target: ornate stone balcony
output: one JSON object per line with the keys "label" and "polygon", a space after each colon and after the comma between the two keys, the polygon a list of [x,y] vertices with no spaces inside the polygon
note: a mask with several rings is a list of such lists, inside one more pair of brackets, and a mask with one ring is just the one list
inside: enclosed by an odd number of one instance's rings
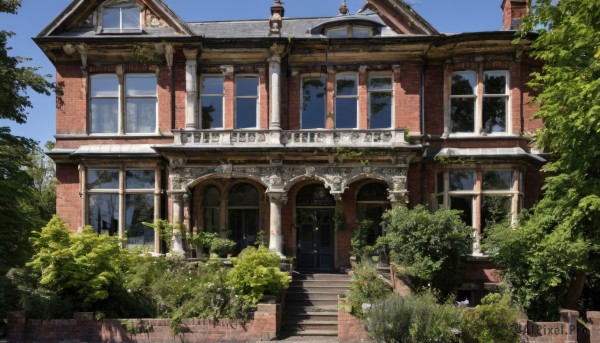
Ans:
{"label": "ornate stone balcony", "polygon": [[173,131],[175,139],[174,144],[178,146],[221,147],[298,147],[315,147],[322,148],[351,147],[355,148],[370,147],[395,147],[409,145],[405,140],[405,131],[401,129],[359,130],[300,130],[296,131],[280,130],[189,130],[181,129]]}

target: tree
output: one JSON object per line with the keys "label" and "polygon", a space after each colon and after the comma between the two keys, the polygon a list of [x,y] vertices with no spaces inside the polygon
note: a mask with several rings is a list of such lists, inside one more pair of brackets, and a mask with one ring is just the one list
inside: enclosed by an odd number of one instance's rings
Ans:
{"label": "tree", "polygon": [[378,244],[387,247],[390,251],[390,261],[399,267],[399,272],[410,276],[416,288],[423,288],[429,285],[435,289],[439,290],[445,295],[453,291],[458,279],[460,264],[463,256],[469,253],[473,240],[473,229],[465,225],[460,218],[459,211],[443,209],[431,213],[421,204],[412,209],[402,206],[395,207],[385,213],[383,218],[386,235],[378,239]]}
{"label": "tree", "polygon": [[493,229],[487,243],[489,251],[496,251],[495,260],[503,266],[505,281],[512,285],[518,297],[534,316],[548,317],[560,307],[575,309],[588,276],[600,272],[600,27],[600,3],[596,0],[537,0],[524,21],[523,33],[537,29],[540,35],[533,43],[532,57],[544,63],[541,71],[533,73],[530,85],[537,93],[535,101],[541,105],[535,117],[542,119],[545,128],[537,132],[537,145],[556,158],[543,169],[550,175],[545,181],[543,198],[532,210],[532,214],[522,217],[514,231],[505,225]]}
{"label": "tree", "polygon": [[[30,156],[34,153],[36,144],[33,140],[13,135],[9,127],[0,127],[0,224],[0,274],[6,271],[9,267],[23,262],[26,256],[27,239],[30,230],[40,223],[36,221],[32,222],[29,214],[23,204],[32,203],[33,187],[32,179],[26,169],[31,166]],[[27,118],[27,109],[32,106],[27,93],[30,89],[36,92],[48,95],[56,88],[43,76],[38,74],[36,68],[20,66],[26,59],[8,55],[10,49],[7,45],[7,41],[14,33],[2,30],[0,34],[0,119],[5,119],[20,124],[25,123]],[[15,14],[21,2],[17,0],[0,0],[0,11]]]}

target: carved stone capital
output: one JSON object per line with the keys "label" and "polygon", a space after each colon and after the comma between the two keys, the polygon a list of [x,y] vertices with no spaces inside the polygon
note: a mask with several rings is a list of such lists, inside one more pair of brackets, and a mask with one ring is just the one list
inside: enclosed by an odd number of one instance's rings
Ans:
{"label": "carved stone capital", "polygon": [[183,50],[186,60],[197,60],[198,54],[198,50],[196,49],[185,49]]}
{"label": "carved stone capital", "polygon": [[234,66],[232,65],[221,65],[220,68],[224,76],[232,76],[234,72]]}
{"label": "carved stone capital", "polygon": [[331,74],[335,74],[336,73],[336,69],[332,66],[327,66],[327,73]]}
{"label": "carved stone capital", "polygon": [[276,192],[268,192],[266,193],[271,203],[281,204],[287,201],[287,196],[286,192],[278,191],[274,191]]}
{"label": "carved stone capital", "polygon": [[368,66],[366,65],[362,65],[360,66],[359,67],[359,73],[366,73],[368,68]]}
{"label": "carved stone capital", "polygon": [[399,65],[394,65],[393,64],[392,69],[395,74],[399,74],[401,71],[401,66]]}

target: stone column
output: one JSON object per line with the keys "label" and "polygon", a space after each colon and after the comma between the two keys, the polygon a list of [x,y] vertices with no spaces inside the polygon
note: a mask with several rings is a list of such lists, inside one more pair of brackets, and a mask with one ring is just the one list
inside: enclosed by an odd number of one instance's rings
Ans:
{"label": "stone column", "polygon": [[285,198],[285,192],[268,192],[269,199],[270,203],[270,226],[269,249],[277,253],[280,257],[284,257],[283,252],[283,241],[281,219],[281,212],[282,204]]}
{"label": "stone column", "polygon": [[[172,224],[174,225],[183,224],[184,203],[184,199],[185,191],[171,192],[170,194],[172,201]],[[172,253],[184,254],[184,250],[182,237],[178,233],[174,232],[172,243]]]}
{"label": "stone column", "polygon": [[281,106],[280,87],[281,63],[281,56],[277,54],[273,54],[268,60],[269,64],[269,79],[270,111],[270,115],[269,130],[281,130],[280,115]]}
{"label": "stone column", "polygon": [[186,50],[184,51],[186,58],[186,129],[199,129],[198,122],[198,117],[199,117],[197,109],[198,101],[198,93],[197,70],[197,50]]}

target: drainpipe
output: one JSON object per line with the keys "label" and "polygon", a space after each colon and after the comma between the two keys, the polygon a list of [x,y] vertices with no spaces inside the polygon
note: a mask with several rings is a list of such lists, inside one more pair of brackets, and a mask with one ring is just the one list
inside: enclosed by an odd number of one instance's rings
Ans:
{"label": "drainpipe", "polygon": [[175,125],[176,115],[175,110],[176,112],[176,106],[175,102],[176,98],[174,86],[175,86],[175,73],[172,67],[170,71],[171,75],[171,86],[170,84],[171,90],[171,128],[172,130],[176,129]]}

